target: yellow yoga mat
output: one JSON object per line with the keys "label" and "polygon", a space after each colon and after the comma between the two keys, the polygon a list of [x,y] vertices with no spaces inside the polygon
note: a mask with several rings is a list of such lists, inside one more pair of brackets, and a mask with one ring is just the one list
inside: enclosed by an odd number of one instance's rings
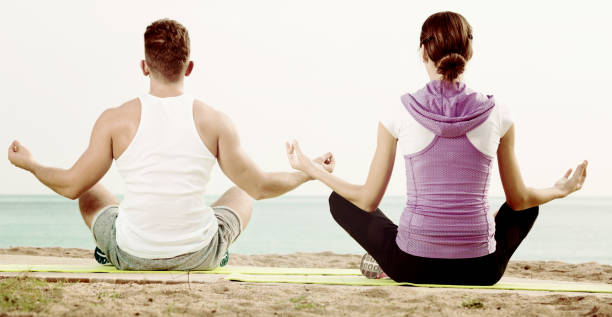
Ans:
{"label": "yellow yoga mat", "polygon": [[[362,275],[358,269],[311,268],[293,268],[271,267],[243,266],[226,266],[207,271],[190,271],[191,274],[229,274],[234,273],[257,274],[288,275]],[[0,264],[0,272],[53,272],[76,273],[145,273],[168,274],[175,274],[186,273],[186,271],[133,271],[117,270],[114,266],[106,265],[38,265],[8,264]]]}
{"label": "yellow yoga mat", "polygon": [[[385,286],[404,286],[450,288],[491,289],[569,292],[612,293],[612,284],[585,283],[525,279],[517,278],[503,278],[498,284],[491,286],[449,285],[401,283],[388,279],[368,279],[362,276],[359,270],[355,269],[311,268],[290,268],[243,266],[227,266],[208,271],[190,271],[191,274],[227,274],[226,279],[233,281],[264,283],[324,284],[331,285]],[[186,271],[131,271],[119,270],[112,266],[106,265],[46,265],[0,264],[0,272],[52,272],[75,273],[123,273],[128,274],[132,273],[179,274],[186,274]]]}
{"label": "yellow yoga mat", "polygon": [[453,285],[429,284],[399,283],[389,279],[368,279],[362,276],[352,276],[348,275],[344,276],[298,275],[279,275],[275,276],[267,275],[253,275],[237,273],[232,273],[225,278],[232,281],[252,282],[259,283],[283,283],[306,284],[346,285],[367,286],[407,286],[437,288],[489,289],[506,290],[552,291],[559,292],[578,292],[601,293],[612,293],[612,285],[608,284],[584,283],[557,281],[536,280],[517,278],[504,278],[496,284],[491,286]]}

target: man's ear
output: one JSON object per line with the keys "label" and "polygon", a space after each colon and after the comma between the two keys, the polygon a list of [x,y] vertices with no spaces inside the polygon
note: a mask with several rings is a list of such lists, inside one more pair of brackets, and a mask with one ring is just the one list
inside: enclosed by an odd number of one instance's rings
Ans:
{"label": "man's ear", "polygon": [[150,72],[145,60],[141,60],[140,66],[144,76],[149,76]]}
{"label": "man's ear", "polygon": [[185,72],[185,77],[189,76],[193,70],[194,66],[194,62],[190,60],[188,64],[187,68]]}

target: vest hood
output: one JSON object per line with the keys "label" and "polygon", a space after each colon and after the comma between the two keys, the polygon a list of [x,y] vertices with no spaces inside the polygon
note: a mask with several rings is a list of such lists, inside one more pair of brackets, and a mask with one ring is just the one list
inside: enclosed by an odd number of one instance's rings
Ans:
{"label": "vest hood", "polygon": [[422,125],[431,131],[436,135],[449,138],[461,136],[483,123],[488,117],[495,104],[493,96],[481,94],[468,89],[464,83],[458,83],[448,84],[438,80],[434,80],[429,82],[425,87],[411,94],[406,94],[401,97],[402,103],[412,116]]}

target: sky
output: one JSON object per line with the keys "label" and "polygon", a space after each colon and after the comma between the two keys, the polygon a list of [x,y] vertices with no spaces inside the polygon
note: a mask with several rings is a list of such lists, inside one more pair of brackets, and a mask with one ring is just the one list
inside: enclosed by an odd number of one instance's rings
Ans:
{"label": "sky", "polygon": [[[146,26],[158,18],[175,18],[189,29],[192,46],[191,56],[196,68],[186,82],[186,91],[230,116],[238,128],[245,149],[265,171],[290,171],[283,142],[296,138],[307,155],[315,156],[331,150],[337,161],[336,174],[352,182],[364,182],[375,149],[377,123],[391,107],[399,107],[401,94],[418,90],[429,81],[418,53],[418,42],[421,25],[428,16],[438,11],[453,10],[465,16],[473,28],[474,53],[463,79],[470,88],[493,96],[511,110],[516,129],[516,151],[525,183],[533,187],[549,187],[568,170],[584,159],[589,159],[588,179],[579,196],[612,196],[612,154],[611,143],[612,103],[609,97],[612,81],[611,3],[603,1],[293,1],[4,1],[0,2],[1,62],[0,144],[7,146],[16,138],[32,151],[36,160],[45,165],[69,168],[86,148],[93,123],[104,110],[148,92],[148,79],[139,71],[139,61],[144,58],[143,35]],[[44,194],[53,193],[27,172],[17,169],[6,160],[0,164],[0,194]],[[387,194],[400,196],[406,191],[402,158],[398,156]],[[216,166],[207,192],[219,195],[232,185]],[[124,184],[113,165],[102,181],[113,193],[123,194]],[[291,193],[297,195],[325,195],[330,192],[322,183],[310,182]],[[490,195],[503,196],[498,170],[494,167]]]}

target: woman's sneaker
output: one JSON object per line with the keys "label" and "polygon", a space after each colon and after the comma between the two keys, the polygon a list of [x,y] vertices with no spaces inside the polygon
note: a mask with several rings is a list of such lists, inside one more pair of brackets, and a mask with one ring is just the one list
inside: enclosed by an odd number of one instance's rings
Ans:
{"label": "woman's sneaker", "polygon": [[378,279],[388,277],[382,270],[374,258],[366,252],[362,258],[360,268],[362,274],[366,277],[370,279]]}
{"label": "woman's sneaker", "polygon": [[104,253],[97,247],[96,246],[94,253],[94,257],[96,261],[100,264],[105,265],[109,263],[110,263],[108,259]]}

